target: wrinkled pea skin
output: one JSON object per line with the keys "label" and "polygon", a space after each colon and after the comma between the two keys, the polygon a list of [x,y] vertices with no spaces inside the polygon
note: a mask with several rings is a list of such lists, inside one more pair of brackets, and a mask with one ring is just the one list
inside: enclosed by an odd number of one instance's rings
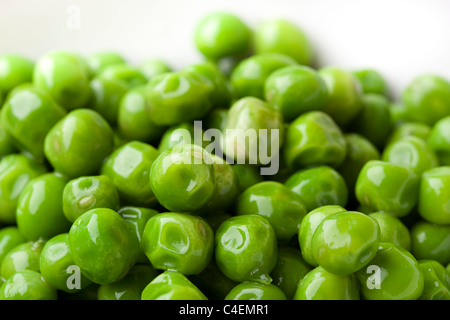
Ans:
{"label": "wrinkled pea skin", "polygon": [[450,300],[450,275],[447,271],[445,267],[438,262],[433,260],[419,260],[418,262],[424,276],[424,288],[419,300]]}

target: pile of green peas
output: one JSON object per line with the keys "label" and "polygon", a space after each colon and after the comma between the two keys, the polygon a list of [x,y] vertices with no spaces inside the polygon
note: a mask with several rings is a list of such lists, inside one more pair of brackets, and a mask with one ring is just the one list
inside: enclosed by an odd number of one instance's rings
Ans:
{"label": "pile of green peas", "polygon": [[[205,60],[176,70],[157,57],[138,64],[129,63],[120,53],[107,51],[86,55],[61,50],[50,52],[35,61],[13,53],[0,55],[0,300],[383,300],[450,300],[450,82],[437,74],[418,75],[404,90],[399,102],[392,98],[388,82],[374,69],[347,70],[336,66],[315,67],[315,55],[311,42],[298,25],[284,19],[271,19],[253,28],[233,13],[217,12],[203,17],[194,31],[194,44]],[[236,140],[236,130],[262,130],[270,135],[270,159],[277,162],[276,173],[261,174],[265,164],[259,156],[252,164],[245,140]],[[206,133],[211,129],[224,133],[213,149]],[[255,136],[258,148],[264,136]]]}

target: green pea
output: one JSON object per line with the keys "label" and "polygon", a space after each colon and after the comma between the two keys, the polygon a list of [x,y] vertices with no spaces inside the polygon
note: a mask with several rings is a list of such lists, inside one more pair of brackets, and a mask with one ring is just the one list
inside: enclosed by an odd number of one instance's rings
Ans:
{"label": "green pea", "polygon": [[44,279],[53,287],[64,292],[71,293],[78,292],[92,283],[81,273],[79,268],[73,260],[69,244],[69,235],[67,231],[66,233],[61,233],[49,239],[43,247],[40,256],[40,271]]}
{"label": "green pea", "polygon": [[198,126],[191,123],[186,122],[178,125],[171,126],[166,130],[164,132],[159,142],[158,151],[162,152],[181,144],[195,144],[203,147],[204,145],[202,139],[200,141],[199,137],[202,138],[204,133],[201,127]]}
{"label": "green pea", "polygon": [[64,214],[63,209],[63,192],[67,182],[65,178],[54,173],[47,173],[33,179],[24,188],[19,197],[16,212],[16,221],[19,231],[30,241],[34,241],[41,238],[48,239],[58,234],[69,231],[70,223]]}
{"label": "green pea", "polygon": [[323,267],[318,266],[306,274],[303,279],[299,281],[293,300],[360,300],[360,295],[357,280],[353,274],[345,275],[339,275],[328,272]]}
{"label": "green pea", "polygon": [[[16,153],[18,152],[17,148],[12,136],[4,129],[2,124],[0,119],[0,158],[0,159],[7,155],[11,154]],[[2,114],[4,109],[0,109],[0,118],[1,120]],[[1,102],[0,100],[0,104],[1,106]]]}
{"label": "green pea", "polygon": [[343,133],[331,117],[327,114],[321,111],[311,111],[301,115],[292,122],[288,127],[286,134],[286,140],[283,152],[287,165],[291,168],[296,170],[315,165],[328,165],[333,167],[337,167],[344,161],[347,151],[346,142]]}
{"label": "green pea", "polygon": [[374,211],[383,211],[388,212],[399,218],[407,216],[416,205],[419,192],[420,182],[419,176],[412,170],[398,165],[378,160],[371,160],[365,164],[361,170],[356,183],[355,192],[357,198],[360,203]]}
{"label": "green pea", "polygon": [[135,265],[122,279],[116,282],[107,284],[100,285],[98,292],[98,300],[141,300],[141,294],[145,287],[158,275],[158,271],[148,265]]}
{"label": "green pea", "polygon": [[72,223],[80,216],[91,209],[98,208],[109,208],[115,210],[119,210],[120,201],[118,192],[110,177],[103,175],[96,176],[84,176],[68,181],[64,187],[61,199],[63,212],[66,219]]}
{"label": "green pea", "polygon": [[381,242],[378,251],[373,259],[368,263],[366,267],[356,272],[356,276],[360,285],[361,296],[366,300],[415,300],[419,298],[422,293],[424,286],[424,277],[418,262],[411,253],[399,246],[388,242]]}
{"label": "green pea", "polygon": [[128,88],[132,88],[138,86],[147,84],[147,79],[143,73],[136,67],[128,64],[121,63],[119,64],[114,64],[104,67],[98,75],[99,78],[103,78],[109,80],[115,80],[124,83]]}
{"label": "green pea", "polygon": [[287,244],[296,236],[302,220],[307,212],[302,198],[296,193],[281,183],[273,181],[264,181],[251,186],[241,193],[236,203],[236,215],[258,214],[268,219],[275,231],[278,243],[282,243]]}
{"label": "green pea", "polygon": [[419,300],[450,300],[450,275],[447,271],[443,265],[436,261],[432,260],[419,260],[418,262],[424,276],[424,288]]}
{"label": "green pea", "polygon": [[165,61],[159,58],[148,58],[141,62],[138,67],[141,72],[146,76],[147,80],[151,80],[154,77],[161,74],[171,72],[173,71],[172,67]]}
{"label": "green pea", "polygon": [[123,55],[117,52],[111,51],[101,51],[95,52],[90,54],[85,57],[86,62],[89,67],[91,74],[95,76],[99,74],[107,67],[112,65],[121,64],[126,64],[126,60]]}
{"label": "green pea", "polygon": [[0,267],[4,258],[8,253],[12,249],[20,244],[27,242],[27,240],[17,227],[13,225],[12,226],[8,226],[0,228]]}
{"label": "green pea", "polygon": [[284,293],[287,299],[291,300],[294,296],[299,282],[303,279],[306,274],[314,268],[303,260],[301,251],[293,247],[281,246],[278,250],[278,256],[276,265],[270,275],[273,280],[272,284],[278,286]]}
{"label": "green pea", "polygon": [[86,107],[90,98],[91,92],[89,84],[90,80],[90,71],[86,63],[78,54],[66,51],[52,51],[41,57],[36,63],[33,74],[33,83],[36,87],[48,92],[53,99],[61,106],[68,110]]}
{"label": "green pea", "polygon": [[319,226],[323,219],[335,213],[344,212],[347,210],[343,207],[338,205],[324,205],[326,206],[321,206],[308,212],[303,219],[300,225],[298,233],[298,240],[302,256],[305,261],[310,265],[314,267],[319,266],[313,254],[312,247],[312,239],[315,232],[318,226]]}
{"label": "green pea", "polygon": [[146,94],[149,103],[148,112],[150,117],[155,124],[169,126],[200,119],[204,117],[212,108],[210,96],[213,90],[213,86],[209,81],[205,81],[201,78],[187,71],[178,71],[176,72],[165,73],[155,77],[150,81],[146,87]]}
{"label": "green pea", "polygon": [[265,99],[264,89],[267,78],[275,71],[281,68],[298,64],[295,60],[289,56],[280,53],[270,52],[268,53],[256,54],[244,59],[238,63],[231,73],[230,77],[230,81],[233,87],[237,99],[249,96],[255,97],[261,99]]}
{"label": "green pea", "polygon": [[256,54],[271,52],[284,54],[293,58],[301,65],[311,65],[314,57],[312,46],[309,39],[301,28],[297,25],[285,19],[277,18],[264,21],[259,25],[256,28],[254,32],[254,49]]}
{"label": "green pea", "polygon": [[394,127],[392,131],[390,136],[386,142],[386,144],[396,141],[405,137],[412,136],[420,138],[427,141],[431,131],[431,127],[423,123],[417,122],[404,122]]}
{"label": "green pea", "polygon": [[263,283],[271,283],[270,273],[275,266],[277,257],[277,243],[275,231],[268,220],[260,215],[251,214],[251,215],[234,216],[226,220],[220,225],[215,234],[215,257],[218,267],[226,276],[235,281],[241,282],[246,281],[255,281]]}
{"label": "green pea", "polygon": [[338,126],[345,128],[358,114],[363,108],[363,95],[361,85],[354,75],[347,71],[341,68],[333,66],[328,66],[318,70],[319,75],[323,78],[327,86],[329,95],[326,104],[322,110],[331,116]]}
{"label": "green pea", "polygon": [[395,244],[403,248],[408,251],[411,251],[411,237],[410,232],[406,225],[398,218],[388,213],[384,212],[374,212],[367,215],[376,220],[380,228],[380,242],[390,242]]}
{"label": "green pea", "polygon": [[438,224],[450,224],[450,209],[448,204],[448,200],[450,196],[450,189],[444,187],[450,183],[450,166],[442,166],[429,169],[424,171],[421,179],[418,206],[418,210],[422,218],[430,222]]}
{"label": "green pea", "polygon": [[278,287],[272,284],[260,283],[259,282],[247,281],[248,282],[243,282],[235,286],[228,294],[223,300],[287,300],[286,296],[282,290]]}
{"label": "green pea", "polygon": [[374,69],[368,68],[366,69],[360,69],[352,71],[352,74],[358,79],[361,84],[363,93],[366,94],[377,94],[385,96],[388,96],[389,92],[388,87],[386,80],[382,74],[378,71]]}
{"label": "green pea", "polygon": [[433,74],[422,74],[413,79],[406,87],[402,94],[402,101],[407,111],[409,118],[413,121],[417,121],[432,126],[439,120],[450,115],[450,82],[446,79],[440,76]]}
{"label": "green pea", "polygon": [[34,66],[34,62],[27,58],[21,55],[13,54],[2,54],[0,57],[0,89],[5,95],[16,87],[24,83],[27,83],[32,81]]}
{"label": "green pea", "polygon": [[20,270],[4,282],[0,288],[0,300],[58,300],[57,290],[44,280],[39,272],[32,270]]}
{"label": "green pea", "polygon": [[327,205],[337,205],[345,207],[347,205],[349,192],[344,179],[338,171],[330,166],[322,165],[301,170],[300,170],[291,175],[286,181],[285,186],[287,187],[299,196],[302,200],[308,212],[319,207]]}
{"label": "green pea", "polygon": [[161,205],[170,211],[178,212],[195,211],[207,204],[210,199],[214,196],[215,192],[214,167],[211,155],[199,146],[190,144],[182,144],[163,152],[153,161],[150,171],[150,186],[155,196]]}
{"label": "green pea", "polygon": [[259,171],[257,167],[247,164],[241,164],[237,163],[232,165],[232,167],[236,174],[241,192],[245,190],[249,187],[255,184],[263,181],[263,177],[259,174]]}
{"label": "green pea", "polygon": [[89,211],[80,216],[72,225],[69,232],[69,244],[75,264],[79,266],[82,273],[86,278],[95,283],[100,284],[105,284],[115,282],[123,278],[135,263],[139,254],[140,246],[138,238],[135,232],[129,224],[114,210],[107,208],[97,208]]}
{"label": "green pea", "polygon": [[16,210],[19,197],[28,182],[46,172],[47,168],[42,164],[22,154],[16,153],[4,156],[0,161],[0,221],[9,224],[14,224],[16,221]]}
{"label": "green pea", "polygon": [[87,109],[78,109],[72,111],[54,125],[45,138],[44,147],[44,151],[47,159],[53,167],[55,171],[67,176],[69,178],[73,178],[98,174],[103,161],[109,154],[112,150],[114,146],[114,136],[111,127],[107,122],[100,114],[93,110]]}
{"label": "green pea", "polygon": [[118,132],[124,137],[129,140],[136,140],[148,143],[157,143],[164,132],[165,126],[156,125],[149,116],[148,111],[148,100],[145,94],[146,90],[146,86],[138,86],[128,90],[122,97],[118,105],[117,116],[117,124]]}
{"label": "green pea", "polygon": [[0,274],[2,278],[6,280],[16,273],[25,269],[40,272],[40,257],[42,249],[46,242],[46,240],[40,239],[35,241],[29,241],[19,244],[10,250],[4,257],[1,264],[0,269]]}
{"label": "green pea", "polygon": [[244,54],[249,50],[251,42],[251,30],[244,21],[234,14],[227,12],[213,12],[203,17],[196,26],[194,32],[194,42],[198,51],[208,59],[216,61],[226,58],[240,56]]}
{"label": "green pea", "polygon": [[427,142],[430,147],[434,150],[439,159],[440,164],[446,166],[450,166],[450,136],[448,132],[450,131],[450,116],[439,119],[431,128],[429,135],[427,138]]}
{"label": "green pea", "polygon": [[269,103],[273,105],[275,109],[281,112],[285,121],[289,122],[295,119],[302,114],[312,111],[322,110],[326,103],[328,98],[328,89],[325,82],[314,69],[306,66],[298,65],[293,65],[277,69],[267,77],[264,88],[265,98]]}
{"label": "green pea", "polygon": [[141,296],[141,300],[208,300],[206,296],[185,276],[181,273],[174,271],[165,271],[153,279],[143,290]]}
{"label": "green pea", "polygon": [[445,225],[435,224],[422,220],[420,220],[414,224],[410,230],[412,252],[415,257],[420,260],[435,260],[444,265],[450,263],[450,225]]}

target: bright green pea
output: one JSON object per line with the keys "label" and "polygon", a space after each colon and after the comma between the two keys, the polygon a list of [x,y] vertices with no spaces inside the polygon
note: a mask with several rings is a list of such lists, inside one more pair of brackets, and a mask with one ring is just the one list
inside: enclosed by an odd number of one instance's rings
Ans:
{"label": "bright green pea", "polygon": [[136,140],[149,143],[157,143],[161,137],[165,129],[165,126],[156,125],[149,116],[148,111],[148,100],[145,94],[145,86],[138,86],[128,90],[122,97],[119,103],[117,113],[117,127],[120,134],[128,140]]}
{"label": "bright green pea", "polygon": [[435,224],[422,220],[420,220],[414,224],[410,230],[412,251],[411,251],[416,258],[420,260],[435,260],[444,265],[450,263],[450,225],[445,225]]}
{"label": "bright green pea", "polygon": [[372,160],[367,162],[361,170],[356,183],[355,192],[357,198],[360,203],[374,211],[383,211],[388,212],[399,218],[407,216],[417,204],[420,184],[420,178],[414,171],[399,165],[378,160]]}
{"label": "bright green pea", "polygon": [[115,210],[119,210],[120,201],[118,192],[110,177],[103,175],[99,175],[97,176],[84,176],[71,180],[65,185],[62,196],[62,207],[64,215],[68,221],[72,223],[80,216],[91,209],[98,208],[109,208]]}
{"label": "bright green pea", "polygon": [[67,182],[67,179],[55,173],[47,173],[35,178],[29,182],[19,196],[16,212],[16,221],[19,231],[30,241],[38,240],[39,238],[48,239],[58,234],[68,231],[71,223],[64,214],[63,209],[63,192]]}
{"label": "bright green pea", "polygon": [[4,223],[11,224],[16,223],[16,210],[19,197],[28,182],[33,179],[45,173],[47,169],[44,165],[22,154],[15,153],[4,156],[0,161],[0,221]]}
{"label": "bright green pea", "polygon": [[67,176],[69,178],[74,178],[78,177],[98,174],[103,161],[109,154],[112,150],[114,146],[114,135],[110,125],[100,114],[93,110],[87,109],[78,109],[72,111],[52,127],[45,139],[44,146],[45,155],[55,171]]}
{"label": "bright green pea", "polygon": [[266,80],[273,72],[281,68],[292,65],[296,65],[297,63],[292,57],[283,54],[271,52],[269,53],[256,54],[244,59],[238,63],[231,73],[230,80],[237,98],[242,98],[248,96],[255,97],[261,99],[265,99],[264,88]]}
{"label": "bright green pea", "polygon": [[215,254],[216,262],[219,268],[226,276],[235,281],[241,282],[246,281],[255,281],[263,283],[271,283],[270,272],[274,269],[277,258],[277,243],[275,231],[268,220],[260,215],[251,214],[251,215],[234,216],[226,220],[220,225],[215,234]]}
{"label": "bright green pea", "polygon": [[241,192],[245,190],[249,187],[255,184],[263,181],[263,177],[259,174],[259,169],[253,165],[236,163],[232,165],[232,167],[236,174]]}
{"label": "bright green pea", "polygon": [[214,243],[214,236],[211,228],[204,219],[194,215],[171,212],[157,214],[150,218],[145,226],[142,238],[142,247],[150,262],[154,268],[164,270],[172,270],[180,272],[186,275],[198,274],[203,271],[210,262],[212,258]]}
{"label": "bright green pea", "polygon": [[98,292],[98,300],[141,300],[141,296],[142,292],[147,285],[158,275],[158,271],[149,265],[135,265],[122,279],[116,282],[107,284],[100,285]]}
{"label": "bright green pea", "polygon": [[306,66],[298,65],[291,65],[277,70],[270,74],[265,81],[264,92],[265,99],[276,108],[275,109],[280,111],[285,121],[290,122],[306,112],[313,111],[322,110],[328,98],[328,89],[325,82],[314,69]]}
{"label": "bright green pea", "polygon": [[165,61],[159,58],[148,58],[141,62],[138,67],[139,67],[140,71],[146,76],[147,80],[151,80],[154,77],[161,74],[171,72],[173,71],[172,67]]}
{"label": "bright green pea", "polygon": [[2,278],[7,279],[17,272],[25,269],[40,272],[40,257],[42,249],[46,242],[46,240],[40,239],[35,241],[29,241],[19,244],[10,250],[4,257],[1,264],[0,269],[0,274]]}
{"label": "bright green pea", "polygon": [[389,92],[388,91],[388,86],[386,80],[380,72],[376,70],[368,68],[369,69],[360,69],[352,71],[352,74],[358,79],[361,84],[363,93],[368,94],[377,94],[385,96],[388,96]]}
{"label": "bright green pea", "polygon": [[158,125],[167,125],[169,126],[200,119],[204,117],[211,110],[212,106],[210,97],[213,90],[213,87],[210,81],[206,81],[198,76],[186,71],[178,71],[159,75],[150,80],[146,88],[146,94],[149,104],[147,110],[152,121]]}
{"label": "bright green pea", "polygon": [[69,233],[61,233],[49,239],[45,244],[42,249],[40,257],[40,271],[43,277],[50,285],[59,290],[69,293],[77,292],[87,287],[92,282],[83,275],[78,267],[73,260],[69,244]]}
{"label": "bright green pea", "polygon": [[273,284],[269,284],[250,281],[246,281],[239,284],[234,287],[223,300],[287,300],[286,296],[280,288]]}
{"label": "bright green pea", "polygon": [[17,227],[18,226],[8,226],[0,228],[0,267],[4,258],[8,253],[12,249],[20,244],[27,242],[27,240]]}
{"label": "bright green pea", "polygon": [[14,144],[18,149],[26,151],[39,159],[44,158],[44,141],[47,134],[56,123],[66,115],[66,111],[53,100],[46,92],[27,83],[14,88],[10,94],[2,109],[1,125],[4,130],[9,133],[13,140]]}
{"label": "bright green pea", "polygon": [[32,270],[20,270],[4,282],[0,288],[0,300],[57,300],[58,298],[57,290],[44,280],[39,272]]}
{"label": "bright green pea", "polygon": [[13,89],[21,84],[31,82],[33,74],[34,66],[34,62],[27,58],[23,56],[15,54],[4,54],[0,56],[0,92],[3,92],[5,95]]}
{"label": "bright green pea", "polygon": [[388,242],[382,242],[374,258],[362,269],[356,272],[356,276],[360,285],[361,296],[366,300],[415,300],[419,298],[422,293],[424,286],[424,277],[418,262],[411,253],[399,246]]}
{"label": "bright green pea", "polygon": [[362,135],[375,145],[380,150],[383,148],[392,131],[391,120],[390,105],[387,98],[378,94],[366,94],[361,97],[362,105],[361,110],[356,114],[352,121],[348,123],[348,130]]}
{"label": "bright green pea", "polygon": [[135,263],[140,251],[140,245],[136,233],[129,224],[114,210],[107,208],[97,208],[89,211],[80,216],[72,225],[69,232],[69,244],[75,264],[79,266],[82,273],[91,281],[98,284],[105,284],[118,281],[123,278]]}
{"label": "bright green pea", "polygon": [[296,236],[302,220],[307,212],[302,197],[281,183],[273,181],[264,181],[251,186],[241,193],[236,202],[236,215],[258,214],[268,219],[275,231],[278,243],[282,243],[287,244]]}
{"label": "bright green pea", "polygon": [[310,265],[314,267],[319,266],[313,254],[312,247],[312,239],[315,232],[318,226],[319,226],[323,219],[335,213],[344,212],[347,210],[343,207],[338,205],[325,205],[317,208],[308,212],[303,219],[300,225],[298,233],[298,240],[302,256],[305,261]]}
{"label": "bright green pea", "polygon": [[450,115],[450,82],[446,79],[440,76],[432,74],[424,74],[418,76],[411,81],[402,93],[402,101],[407,111],[409,118],[413,121],[417,121],[432,126],[439,120]]}
{"label": "bright green pea", "polygon": [[444,266],[438,262],[433,260],[419,260],[418,262],[424,276],[424,288],[419,300],[450,300],[450,275]]}
{"label": "bright green pea", "polygon": [[289,300],[293,299],[299,282],[303,279],[306,274],[314,268],[303,260],[301,251],[293,247],[281,246],[278,250],[278,254],[277,263],[270,275],[273,280],[272,284],[278,286],[284,293]]}
{"label": "bright green pea", "polygon": [[286,139],[283,152],[287,165],[291,168],[296,170],[315,165],[329,165],[333,167],[337,167],[344,161],[347,150],[346,143],[343,133],[331,117],[327,114],[321,111],[311,111],[301,115],[289,124],[286,134]]}
{"label": "bright green pea", "polygon": [[450,184],[450,166],[442,166],[429,169],[423,172],[421,179],[418,206],[418,210],[422,218],[430,222],[438,224],[450,224],[450,208],[449,204],[450,190],[447,186]]}
{"label": "bright green pea", "polygon": [[360,295],[357,280],[353,274],[345,275],[338,275],[328,272],[323,267],[318,266],[306,274],[303,279],[299,281],[293,300],[360,300]]}
{"label": "bright green pea", "polygon": [[319,207],[327,205],[337,205],[345,207],[347,205],[349,192],[344,179],[338,171],[330,166],[322,165],[313,167],[297,171],[286,180],[285,186],[300,196],[308,212]]}
{"label": "bright green pea", "polygon": [[326,104],[322,110],[331,116],[336,123],[342,128],[346,127],[356,116],[363,108],[363,95],[361,85],[357,79],[349,72],[339,67],[329,66],[318,70],[319,75],[323,78],[327,85],[329,96]]}
{"label": "bright green pea", "polygon": [[408,251],[411,251],[411,237],[409,229],[406,226],[400,219],[388,213],[384,212],[374,212],[367,215],[376,220],[380,228],[380,242],[390,242],[395,244],[403,248]]}
{"label": "bright green pea", "polygon": [[201,19],[195,28],[194,33],[194,43],[199,52],[207,58],[215,61],[231,57],[240,56],[244,54],[249,50],[251,43],[251,31],[244,21],[234,14],[226,12],[214,12],[207,15]]}
{"label": "bright green pea", "polygon": [[172,126],[165,130],[159,142],[158,149],[159,152],[162,152],[172,148],[178,145],[185,144],[195,144],[203,147],[203,139],[199,139],[204,137],[203,136],[204,133],[201,127],[198,126],[191,123],[184,123]]}
{"label": "bright green pea", "polygon": [[293,58],[300,64],[305,65],[310,65],[313,61],[313,50],[310,41],[302,29],[297,25],[285,19],[278,18],[265,21],[256,27],[254,33],[254,49],[256,54],[271,52],[284,54]]}
{"label": "bright green pea", "polygon": [[68,110],[86,107],[90,98],[91,92],[89,84],[90,80],[90,71],[84,60],[76,53],[65,51],[52,51],[41,57],[36,63],[33,74],[33,83],[36,87],[48,92],[53,99],[60,105]]}
{"label": "bright green pea", "polygon": [[181,212],[193,212],[203,207],[215,195],[214,165],[211,155],[199,146],[191,144],[182,144],[163,152],[153,161],[150,171],[150,186],[155,196],[161,205],[170,211]]}
{"label": "bright green pea", "polygon": [[394,127],[390,136],[386,142],[386,144],[396,141],[404,137],[413,136],[420,138],[427,141],[431,131],[431,127],[423,123],[417,122],[404,122]]}
{"label": "bright green pea", "polygon": [[98,52],[92,53],[86,56],[85,60],[90,69],[91,74],[95,76],[99,74],[107,67],[112,65],[121,64],[126,64],[126,60],[120,53],[111,51],[102,51]]}
{"label": "bright green pea", "polygon": [[361,269],[374,257],[377,252],[380,241],[380,229],[376,220],[371,218],[367,215],[356,211],[341,212],[325,217],[316,229],[311,240],[312,251],[315,261],[326,270],[334,274],[351,274]]}
{"label": "bright green pea", "polygon": [[98,77],[110,80],[115,80],[123,83],[131,89],[135,87],[147,84],[147,79],[145,76],[137,67],[122,63],[120,64],[115,64],[107,66],[103,69],[101,71],[98,75]]}
{"label": "bright green pea", "polygon": [[450,166],[450,116],[443,118],[439,120],[431,127],[429,135],[427,138],[428,145],[434,150],[439,159],[441,165]]}
{"label": "bright green pea", "polygon": [[185,276],[181,273],[174,271],[165,271],[153,279],[143,290],[141,296],[141,300],[208,300],[208,298]]}

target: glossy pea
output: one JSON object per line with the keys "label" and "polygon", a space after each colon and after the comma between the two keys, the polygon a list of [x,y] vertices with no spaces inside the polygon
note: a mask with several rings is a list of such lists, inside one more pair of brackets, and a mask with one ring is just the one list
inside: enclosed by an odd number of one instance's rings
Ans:
{"label": "glossy pea", "polygon": [[317,165],[328,165],[333,167],[337,167],[344,161],[347,151],[345,139],[342,131],[333,119],[327,114],[321,111],[311,111],[301,115],[289,124],[286,133],[286,139],[283,152],[287,165],[294,170],[302,169],[308,166]]}
{"label": "glossy pea", "polygon": [[419,300],[450,300],[450,275],[442,264],[434,260],[419,260],[418,262],[424,276],[424,288]]}
{"label": "glossy pea", "polygon": [[380,242],[390,242],[395,244],[403,248],[408,251],[411,251],[411,238],[410,231],[404,223],[398,218],[388,213],[384,212],[374,212],[367,215],[376,220],[380,228]]}
{"label": "glossy pea", "polygon": [[439,167],[432,168],[423,172],[421,179],[418,206],[418,210],[422,218],[433,223],[446,225],[450,224],[450,209],[448,204],[448,200],[450,196],[450,190],[444,186],[449,186],[450,180],[450,166],[441,166]]}
{"label": "glossy pea", "polygon": [[301,198],[308,212],[322,206],[329,205],[337,205],[345,207],[347,205],[349,192],[344,179],[340,173],[335,169],[329,166],[323,165],[313,167],[297,171],[288,178],[284,184]]}
{"label": "glossy pea", "polygon": [[147,79],[143,73],[136,67],[131,65],[121,63],[123,64],[115,64],[107,66],[98,74],[98,77],[101,78],[123,82],[128,88],[132,88],[138,86],[147,84]]}
{"label": "glossy pea", "polygon": [[271,52],[269,53],[256,54],[246,58],[239,62],[233,70],[230,76],[230,81],[235,93],[237,99],[247,96],[255,97],[261,99],[265,99],[264,89],[266,80],[274,71],[287,66],[296,65],[297,63],[292,57],[283,54]]}
{"label": "glossy pea", "polygon": [[193,215],[171,212],[157,214],[150,218],[146,224],[142,237],[142,247],[152,265],[157,269],[178,271],[185,275],[198,274],[204,270],[211,261],[214,247],[214,235],[210,226],[201,218]]}
{"label": "glossy pea", "polygon": [[81,272],[79,268],[73,260],[69,244],[69,236],[68,231],[54,236],[47,241],[43,247],[41,252],[39,264],[42,277],[53,287],[59,290],[69,293],[77,292],[85,288],[91,284],[91,281],[86,278]]}
{"label": "glossy pea", "polygon": [[174,271],[165,271],[153,279],[143,290],[141,296],[141,300],[209,300],[184,274]]}
{"label": "glossy pea", "polygon": [[138,66],[140,70],[146,77],[149,80],[158,75],[161,74],[174,71],[173,70],[171,66],[170,66],[168,62],[160,58],[156,58],[155,57],[151,58],[148,58],[142,61]]}
{"label": "glossy pea", "polygon": [[316,70],[306,66],[300,65],[293,65],[281,68],[275,71],[268,76],[265,82],[264,89],[264,96],[267,101],[274,106],[275,109],[280,111],[285,121],[290,122],[302,114],[311,111],[322,110],[326,103],[328,98],[328,89],[326,83],[319,75]]}
{"label": "glossy pea", "polygon": [[360,295],[357,280],[353,274],[345,275],[339,275],[328,272],[323,267],[318,266],[306,274],[303,279],[299,281],[293,300],[360,300]]}
{"label": "glossy pea", "polygon": [[114,136],[111,127],[108,123],[100,114],[93,110],[89,109],[77,109],[72,111],[54,125],[47,135],[44,142],[44,152],[48,160],[53,167],[55,171],[67,176],[69,178],[74,178],[87,175],[93,175],[98,174],[103,161],[109,154],[112,150],[114,146]]}
{"label": "glossy pea", "polygon": [[4,282],[0,288],[0,300],[58,300],[57,290],[46,282],[42,277],[42,276],[39,272],[32,270],[20,270]]}
{"label": "glossy pea", "polygon": [[135,265],[122,279],[116,282],[102,285],[98,288],[98,300],[141,300],[141,295],[144,288],[160,273],[149,265]]}
{"label": "glossy pea", "polygon": [[123,278],[135,263],[139,253],[140,248],[139,241],[135,232],[129,224],[114,210],[107,208],[97,208],[89,211],[80,216],[72,225],[69,232],[69,244],[75,264],[79,266],[82,273],[91,281],[98,284],[104,284],[118,281]]}
{"label": "glossy pea", "polygon": [[28,58],[24,56],[16,54],[2,54],[0,57],[0,89],[5,95],[13,89],[21,84],[31,82],[33,74],[34,66],[34,62]]}
{"label": "glossy pea", "polygon": [[46,92],[27,83],[14,88],[3,106],[1,116],[1,127],[10,134],[16,147],[21,150],[28,152],[41,161],[44,157],[44,141],[47,134],[56,123],[66,115],[66,110],[56,103],[50,95]]}
{"label": "glossy pea", "polygon": [[12,249],[20,244],[27,242],[27,240],[17,227],[18,226],[5,226],[0,229],[0,267],[4,258],[8,253]]}
{"label": "glossy pea", "polygon": [[47,173],[35,178],[29,182],[19,196],[16,212],[16,221],[19,231],[30,241],[34,241],[41,238],[48,239],[58,234],[69,231],[70,226],[70,222],[63,213],[63,193],[68,179],[54,173]]}
{"label": "glossy pea", "polygon": [[223,222],[216,231],[215,236],[215,258],[218,266],[221,271],[232,280],[240,282],[247,281],[258,281],[264,283],[271,283],[270,273],[275,266],[277,257],[277,243],[275,231],[267,219],[259,215],[252,214],[232,217]]}
{"label": "glossy pea", "polygon": [[307,211],[302,198],[296,193],[281,183],[273,181],[265,181],[254,185],[245,190],[239,197],[236,202],[236,215],[258,214],[268,219],[275,231],[278,243],[289,243],[297,234],[301,222]]}
{"label": "glossy pea", "polygon": [[158,151],[162,152],[181,144],[195,144],[199,146],[204,146],[203,141],[203,137],[204,133],[202,128],[196,125],[188,122],[172,126],[171,126],[165,130],[159,142],[158,147]]}
{"label": "glossy pea", "polygon": [[383,75],[378,71],[374,69],[368,68],[362,68],[364,69],[359,69],[352,71],[352,74],[358,79],[361,84],[362,90],[364,94],[377,94],[385,96],[388,96],[389,90],[387,82]]}
{"label": "glossy pea", "polygon": [[22,154],[14,153],[3,157],[0,161],[0,219],[3,223],[12,224],[16,222],[16,210],[19,197],[28,182],[33,179],[47,172],[47,168],[42,164]]}
{"label": "glossy pea", "polygon": [[119,210],[120,201],[118,192],[110,177],[103,175],[98,175],[96,176],[84,176],[70,180],[64,187],[62,195],[62,207],[64,215],[68,221],[72,223],[80,216],[91,209],[98,208],[109,208],[115,210]]}
{"label": "glossy pea", "polygon": [[109,66],[119,64],[127,64],[125,57],[121,54],[117,52],[111,51],[100,51],[92,53],[86,55],[85,59],[88,66],[90,70],[92,75],[95,76],[101,73],[103,69]]}
{"label": "glossy pea", "polygon": [[261,283],[257,282],[247,281],[248,282],[243,282],[235,286],[227,295],[223,300],[287,300],[286,296],[282,290],[278,287],[272,284]]}
{"label": "glossy pea", "polygon": [[431,128],[427,140],[428,145],[434,150],[439,159],[441,165],[447,166],[450,165],[450,116],[448,116],[438,120]]}
{"label": "glossy pea", "polygon": [[444,265],[450,263],[450,225],[445,225],[435,224],[422,220],[420,220],[412,226],[410,231],[411,237],[411,246],[413,255],[420,260],[435,260]]}
{"label": "glossy pea", "polygon": [[383,211],[388,212],[398,217],[404,217],[410,213],[412,209],[416,206],[419,192],[420,182],[419,176],[412,170],[398,165],[378,160],[371,160],[365,164],[361,170],[356,183],[355,192],[357,198],[360,203],[374,211]]}
{"label": "glossy pea", "polygon": [[375,257],[362,269],[356,272],[356,276],[360,285],[361,295],[366,300],[415,300],[419,298],[422,293],[424,286],[424,277],[418,262],[416,258],[411,253],[399,246],[388,242],[382,242]]}

